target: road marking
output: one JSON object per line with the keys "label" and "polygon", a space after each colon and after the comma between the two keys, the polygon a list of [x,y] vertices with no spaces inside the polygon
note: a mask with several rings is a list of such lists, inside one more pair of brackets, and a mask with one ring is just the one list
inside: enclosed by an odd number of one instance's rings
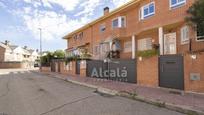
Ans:
{"label": "road marking", "polygon": [[4,73],[0,73],[0,75],[6,75],[10,73],[11,72],[2,72]]}

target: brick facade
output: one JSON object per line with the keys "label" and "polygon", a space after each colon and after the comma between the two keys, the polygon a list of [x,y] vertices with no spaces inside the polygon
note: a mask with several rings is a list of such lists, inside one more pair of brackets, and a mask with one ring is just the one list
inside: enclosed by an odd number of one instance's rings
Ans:
{"label": "brick facade", "polygon": [[[152,38],[152,44],[160,44],[159,39],[159,28],[163,29],[162,38],[166,34],[172,33],[176,33],[176,54],[180,54],[184,55],[184,74],[185,90],[190,91],[203,92],[204,88],[203,76],[204,58],[203,53],[197,54],[197,60],[191,60],[190,50],[196,52],[200,50],[204,50],[204,42],[196,41],[196,32],[189,26],[189,38],[191,42],[184,44],[181,43],[181,28],[187,25],[184,20],[187,15],[186,11],[196,0],[186,0],[186,3],[180,7],[171,9],[170,6],[169,0],[133,0],[133,1],[119,8],[114,11],[109,13],[98,19],[75,31],[71,33],[64,37],[64,39],[67,39],[68,49],[76,48],[89,42],[88,50],[92,55],[92,59],[101,59],[100,53],[98,54],[95,53],[96,48],[95,46],[99,45],[103,42],[111,38],[117,38],[120,42],[121,47],[120,54],[120,59],[132,59],[133,50],[124,52],[125,47],[125,43],[132,42],[132,36],[135,36],[136,40],[136,46],[135,48],[137,53],[138,47],[138,40],[146,38]],[[142,61],[136,56],[137,62],[137,78],[138,84],[147,86],[151,86],[155,87],[159,86],[159,62],[158,55],[150,58],[143,58]],[[140,19],[140,11],[141,7],[151,2],[155,2],[155,14],[143,20]],[[126,20],[126,26],[122,28],[112,28],[112,20],[120,16],[124,16]],[[200,73],[201,79],[200,81],[190,81],[190,73],[195,73]],[[83,32],[83,37],[79,39],[74,39],[73,35],[78,35]],[[100,31],[100,26],[105,24],[105,31],[103,32]],[[81,75],[84,76],[85,74],[83,69]]]}
{"label": "brick facade", "polygon": [[[185,81],[185,90],[188,91],[203,92],[204,94],[204,53],[198,53],[197,55],[196,53],[197,59],[192,59],[190,53],[188,56],[188,54],[184,56],[184,63],[185,71],[184,69]],[[200,74],[200,80],[196,80],[194,81],[190,79],[190,73],[196,73]]]}
{"label": "brick facade", "polygon": [[155,57],[145,58],[144,58],[140,61],[138,58],[137,65],[137,82],[139,85],[150,86],[154,87],[158,87],[159,82],[158,73],[158,56],[153,56]]}

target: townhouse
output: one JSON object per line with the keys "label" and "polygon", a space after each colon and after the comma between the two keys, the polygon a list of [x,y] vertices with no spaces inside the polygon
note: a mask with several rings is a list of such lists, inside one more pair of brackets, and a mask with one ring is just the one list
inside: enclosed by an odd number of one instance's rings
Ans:
{"label": "townhouse", "polygon": [[[11,45],[9,41],[6,40],[5,42],[1,42],[0,45],[0,62],[1,68],[10,68],[8,67],[13,68],[13,67],[16,68],[22,68],[20,67],[27,68],[34,67],[34,64],[37,59],[39,59],[39,55],[37,51],[36,50],[28,49],[27,46],[23,47],[22,47],[15,45]],[[23,63],[23,66],[21,66],[21,63]]]}
{"label": "townhouse", "polygon": [[[133,82],[142,85],[156,87],[161,87],[178,89],[188,91],[204,92],[204,36],[199,31],[197,32],[185,22],[186,12],[195,1],[196,0],[134,0],[126,4],[111,12],[110,13],[108,7],[104,8],[104,16],[74,31],[63,37],[63,39],[67,40],[67,52],[68,56],[81,55],[84,50],[90,54],[93,61],[86,63],[82,61],[72,62],[70,70],[72,74],[78,74],[90,76],[89,69],[94,69],[89,66],[93,66],[95,67],[103,63],[107,62],[107,59],[118,60],[120,64],[116,65],[112,64],[112,68],[121,66],[125,66],[128,70],[132,70],[134,71],[129,71],[130,75],[128,75]],[[83,71],[80,71],[80,65],[83,66]],[[101,62],[95,62],[101,60]]]}

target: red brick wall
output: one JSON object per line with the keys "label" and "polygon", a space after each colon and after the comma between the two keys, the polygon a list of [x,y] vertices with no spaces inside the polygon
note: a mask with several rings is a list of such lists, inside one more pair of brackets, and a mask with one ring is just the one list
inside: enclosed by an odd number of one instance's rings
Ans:
{"label": "red brick wall", "polygon": [[61,74],[70,75],[75,75],[76,67],[76,62],[75,61],[73,61],[69,63],[72,63],[72,69],[71,70],[67,70],[65,66],[66,66],[65,62],[60,62],[61,70],[60,74],[61,72]]}
{"label": "red brick wall", "polygon": [[137,81],[139,85],[150,86],[157,87],[158,85],[158,81],[159,83],[158,78],[159,78],[158,71],[158,56],[154,56],[154,57],[147,58],[143,58],[141,62],[138,58],[137,63]]}
{"label": "red brick wall", "polygon": [[24,68],[24,63],[18,62],[0,62],[0,69],[4,69],[13,68]]}
{"label": "red brick wall", "polygon": [[42,72],[51,72],[51,67],[42,67]]}
{"label": "red brick wall", "polygon": [[[191,55],[185,55],[184,58],[184,67],[185,83],[185,90],[188,91],[200,92],[204,93],[204,53],[199,53],[201,54],[195,54],[197,55],[197,59],[193,60],[191,57]],[[190,80],[190,73],[200,73],[201,79],[200,81],[194,81]]]}

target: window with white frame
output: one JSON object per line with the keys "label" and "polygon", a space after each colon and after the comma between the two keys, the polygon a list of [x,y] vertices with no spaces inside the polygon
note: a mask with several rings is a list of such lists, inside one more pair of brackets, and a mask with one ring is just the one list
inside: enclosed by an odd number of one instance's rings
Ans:
{"label": "window with white frame", "polygon": [[154,15],[155,13],[155,2],[152,2],[148,4],[142,7],[141,6],[140,13],[140,19],[142,20]]}
{"label": "window with white frame", "polygon": [[132,50],[132,42],[130,41],[128,41],[124,43],[124,51],[125,53],[133,51]]}
{"label": "window with white frame", "polygon": [[189,27],[187,26],[185,26],[181,28],[181,44],[184,44],[189,43],[190,36],[189,35]]}
{"label": "window with white frame", "polygon": [[197,34],[196,32],[197,37],[197,41],[204,41],[204,27],[197,25]]}
{"label": "window with white frame", "polygon": [[171,8],[175,8],[180,6],[186,3],[186,0],[169,0],[170,2],[170,6]]}
{"label": "window with white frame", "polygon": [[112,28],[119,28],[126,27],[126,18],[123,16],[121,16],[112,20]]}
{"label": "window with white frame", "polygon": [[142,39],[138,40],[138,50],[140,51],[151,50],[152,48],[152,38],[144,38],[146,39]]}

